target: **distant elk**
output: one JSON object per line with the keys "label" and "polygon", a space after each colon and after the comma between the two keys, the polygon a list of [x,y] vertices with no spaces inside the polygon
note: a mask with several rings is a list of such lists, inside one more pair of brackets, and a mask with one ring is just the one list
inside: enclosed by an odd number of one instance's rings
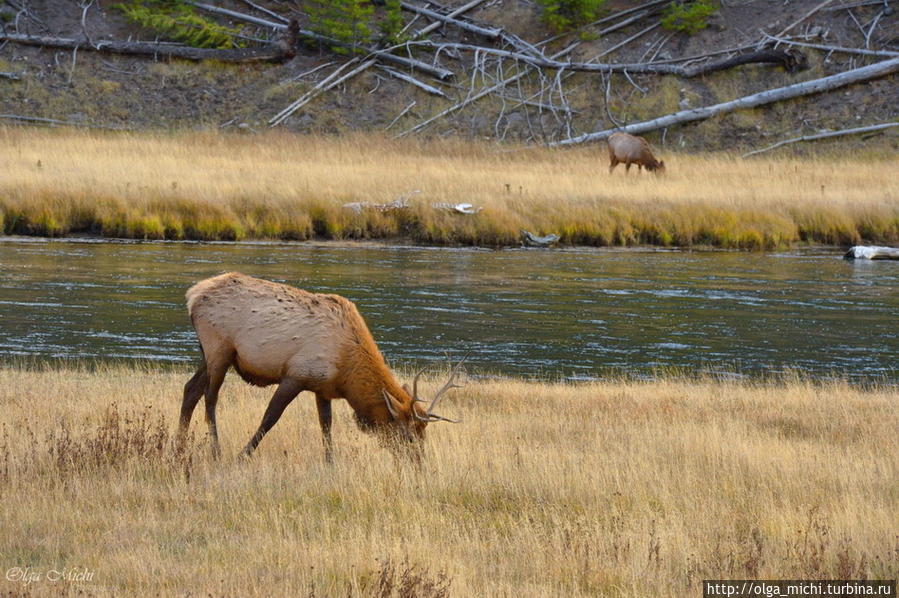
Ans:
{"label": "distant elk", "polygon": [[377,432],[389,447],[412,447],[411,456],[419,458],[426,425],[436,421],[454,421],[435,414],[434,410],[447,390],[460,387],[455,381],[464,359],[452,368],[448,381],[424,408],[416,387],[421,371],[416,374],[411,391],[398,383],[385,361],[356,306],[350,301],[338,295],[312,293],[292,287],[232,272],[201,281],[186,291],[187,307],[200,344],[204,362],[185,386],[177,438],[179,445],[183,446],[193,411],[201,396],[205,396],[206,419],[214,458],[220,455],[216,421],[216,407],[219,391],[227,371],[231,366],[248,383],[259,386],[278,385],[259,427],[242,452],[249,456],[297,395],[305,390],[314,392],[327,462],[332,460],[331,420],[331,399],[345,398],[354,411],[357,424],[364,430]]}
{"label": "distant elk", "polygon": [[625,163],[627,173],[632,164],[637,164],[640,169],[644,167],[649,171],[660,175],[666,171],[664,161],[657,161],[653,155],[649,144],[643,137],[635,136],[625,133],[614,133],[608,139],[608,145],[610,161],[609,171],[610,175],[618,163]]}

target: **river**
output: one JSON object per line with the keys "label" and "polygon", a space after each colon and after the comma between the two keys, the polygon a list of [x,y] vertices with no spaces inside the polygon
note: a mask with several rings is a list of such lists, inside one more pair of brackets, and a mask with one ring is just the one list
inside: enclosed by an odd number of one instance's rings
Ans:
{"label": "river", "polygon": [[470,371],[550,379],[586,379],[620,375],[643,377],[670,370],[756,377],[792,371],[817,377],[837,376],[856,381],[899,382],[899,262],[843,261],[837,249],[822,248],[780,253],[701,252],[645,250],[518,250],[434,249],[410,247],[260,243],[220,244],[0,238],[0,360],[72,358],[95,360],[141,359],[162,362],[189,362],[197,359],[196,341],[184,306],[184,291],[195,281],[231,269],[316,291],[342,294],[356,303],[390,363],[414,366],[441,363],[470,351]]}

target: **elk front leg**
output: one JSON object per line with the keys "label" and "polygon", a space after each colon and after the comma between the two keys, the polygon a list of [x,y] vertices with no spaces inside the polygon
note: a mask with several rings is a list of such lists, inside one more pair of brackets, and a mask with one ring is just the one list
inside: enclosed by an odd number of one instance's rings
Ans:
{"label": "elk front leg", "polygon": [[325,398],[320,395],[316,394],[316,402],[318,413],[319,422],[322,430],[324,448],[325,452],[325,459],[328,464],[333,463],[331,434],[332,412],[331,403],[330,399]]}

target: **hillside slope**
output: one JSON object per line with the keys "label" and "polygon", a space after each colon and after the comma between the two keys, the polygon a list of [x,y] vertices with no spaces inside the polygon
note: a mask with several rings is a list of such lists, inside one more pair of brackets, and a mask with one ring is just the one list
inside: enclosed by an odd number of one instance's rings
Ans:
{"label": "hillside slope", "polygon": [[[0,79],[0,114],[54,119],[85,125],[145,129],[237,127],[244,131],[264,130],[268,120],[349,59],[323,49],[300,45],[296,56],[282,63],[195,62],[137,57],[92,51],[43,48],[0,42],[0,72],[15,73],[19,80]],[[883,58],[795,47],[804,54],[810,68],[794,74],[773,66],[749,65],[689,79],[668,75],[611,75],[546,71],[543,78],[532,75],[509,87],[503,97],[493,94],[435,122],[418,134],[541,143],[658,116],[685,108],[714,104],[773,87],[814,79]],[[440,88],[447,97],[432,95],[373,67],[310,102],[280,125],[291,131],[336,133],[363,130],[405,131],[491,83],[516,72],[516,62],[486,61],[475,70],[471,52],[441,52],[439,62],[456,72],[456,78],[447,84],[416,74],[421,80]],[[744,111],[647,135],[657,144],[681,151],[756,149],[788,137],[899,119],[899,80],[895,75],[831,92]],[[603,61],[625,63],[669,60],[757,43],[763,32],[777,33],[821,4],[819,0],[768,1],[732,0],[723,4],[707,28],[692,36],[656,28],[602,57]],[[82,5],[56,0],[7,0],[0,11],[8,32],[78,38],[86,31],[91,39],[153,39],[153,33],[129,24],[111,0],[102,0],[83,11]],[[852,9],[839,8],[850,2],[833,2],[788,32],[803,43],[897,51],[896,12],[874,2]],[[526,0],[492,0],[468,14],[474,21],[500,27],[534,44],[553,36],[540,21],[537,5]],[[655,23],[647,17],[597,39],[598,27],[586,28],[569,59],[586,62]],[[898,128],[880,134],[818,143],[814,147],[863,148],[872,155],[899,149]],[[482,38],[445,26],[430,35],[434,41],[488,44]],[[304,15],[290,11],[287,4],[275,0],[257,3],[304,24]],[[239,1],[226,0],[216,4],[259,17],[270,18]],[[545,46],[550,56],[580,38],[573,34]],[[244,24],[244,35],[270,38],[271,30]],[[607,11],[621,10],[639,3],[610,0]],[[444,5],[460,6],[464,0],[451,0]],[[235,26],[242,24],[217,17],[220,22]],[[521,106],[521,96],[532,102]]]}

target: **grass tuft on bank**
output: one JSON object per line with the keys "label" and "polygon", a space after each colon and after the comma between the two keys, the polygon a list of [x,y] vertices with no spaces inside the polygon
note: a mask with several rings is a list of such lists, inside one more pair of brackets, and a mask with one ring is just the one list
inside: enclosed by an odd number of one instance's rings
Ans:
{"label": "grass tuft on bank", "polygon": [[[140,596],[144,595],[307,596],[681,596],[699,594],[702,578],[889,579],[896,577],[899,452],[895,387],[859,387],[789,378],[764,383],[705,378],[558,384],[505,379],[475,381],[445,399],[445,408],[465,423],[429,426],[425,467],[419,470],[393,457],[354,425],[347,405],[335,402],[335,464],[325,465],[314,402],[304,393],[291,405],[248,463],[235,458],[256,427],[272,390],[253,388],[229,376],[223,389],[218,422],[225,457],[218,463],[208,459],[204,423],[198,409],[188,452],[176,454],[170,445],[187,371],[116,365],[5,366],[0,371],[0,560],[5,568],[93,570],[92,581],[31,583],[0,577],[0,593],[35,595]],[[424,380],[425,392],[432,392],[443,378]]]}
{"label": "grass tuft on bank", "polygon": [[[559,233],[562,244],[604,246],[712,247],[757,250],[781,248],[800,243],[839,245],[899,243],[899,179],[891,174],[899,167],[898,158],[757,158],[748,161],[725,155],[695,156],[663,153],[670,174],[664,177],[619,171],[608,175],[605,145],[563,150],[510,148],[459,141],[392,140],[372,135],[328,137],[276,133],[248,136],[207,133],[117,133],[1,128],[0,225],[4,234],[59,236],[78,234],[139,239],[233,240],[256,239],[404,240],[421,244],[499,246],[519,245],[522,228],[537,234]],[[345,209],[347,202],[388,203],[408,197],[408,208],[390,211]],[[450,212],[434,205],[471,203],[484,209],[473,217]]]}

